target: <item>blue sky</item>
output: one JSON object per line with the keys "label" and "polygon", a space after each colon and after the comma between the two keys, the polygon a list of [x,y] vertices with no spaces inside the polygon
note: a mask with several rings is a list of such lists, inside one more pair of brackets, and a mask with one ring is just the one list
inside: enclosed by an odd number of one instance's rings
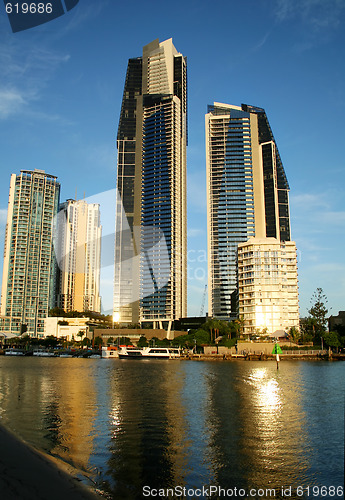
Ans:
{"label": "blue sky", "polygon": [[[161,41],[171,37],[177,49],[188,57],[189,141],[187,161],[188,181],[189,315],[199,315],[206,278],[206,213],[204,117],[208,105],[215,101],[238,105],[245,103],[265,108],[278,145],[290,186],[290,201],[292,236],[298,247],[301,316],[305,315],[315,288],[322,287],[327,297],[331,315],[345,309],[345,206],[344,123],[345,101],[345,0],[216,0],[212,2],[202,0],[150,1],[80,0],[79,4],[67,14],[47,24],[25,31],[12,34],[4,6],[0,5],[0,147],[1,169],[0,198],[0,249],[3,247],[10,175],[24,169],[40,168],[58,177],[61,184],[61,201],[74,196],[108,200],[112,197],[104,193],[116,187],[116,135],[128,57],[140,56],[144,45],[157,38]],[[103,303],[106,310],[111,307],[112,270],[109,266],[103,269],[102,278]],[[105,209],[102,221],[108,233],[112,231],[111,209]]]}

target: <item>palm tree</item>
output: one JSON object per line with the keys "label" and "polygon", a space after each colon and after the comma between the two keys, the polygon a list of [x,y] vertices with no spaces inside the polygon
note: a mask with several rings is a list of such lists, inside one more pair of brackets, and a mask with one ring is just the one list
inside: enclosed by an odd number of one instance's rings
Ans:
{"label": "palm tree", "polygon": [[80,337],[80,340],[79,340],[81,343],[82,338],[85,334],[86,333],[82,330],[79,330],[79,332],[77,334],[78,337]]}

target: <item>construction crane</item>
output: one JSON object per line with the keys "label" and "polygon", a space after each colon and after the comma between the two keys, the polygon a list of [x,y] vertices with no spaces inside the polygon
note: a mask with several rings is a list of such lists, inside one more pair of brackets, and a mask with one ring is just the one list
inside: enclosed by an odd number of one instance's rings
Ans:
{"label": "construction crane", "polygon": [[202,300],[200,312],[200,317],[202,317],[204,313],[204,309],[206,296],[207,290],[207,285],[206,283],[204,290],[202,298]]}

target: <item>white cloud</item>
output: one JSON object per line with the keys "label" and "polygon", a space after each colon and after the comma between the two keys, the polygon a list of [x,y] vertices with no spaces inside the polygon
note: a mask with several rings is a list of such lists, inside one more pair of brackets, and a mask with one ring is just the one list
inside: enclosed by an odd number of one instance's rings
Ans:
{"label": "white cloud", "polygon": [[0,209],[0,226],[4,226],[6,224],[7,218],[7,209]]}
{"label": "white cloud", "polygon": [[67,54],[60,54],[55,51],[42,48],[33,44],[29,44],[25,47],[12,41],[3,44],[0,49],[0,66],[2,69],[0,80],[0,119],[5,119],[13,115],[21,112],[30,113],[37,118],[46,119],[47,116],[30,108],[33,102],[39,101],[43,90],[61,64],[66,64],[71,57]]}
{"label": "white cloud", "polygon": [[343,263],[331,262],[323,262],[318,264],[311,268],[311,270],[313,270],[317,273],[322,274],[320,273],[325,273],[326,275],[329,273],[334,273],[337,275],[344,275],[345,273],[345,266]]}
{"label": "white cloud", "polygon": [[188,229],[188,237],[192,237],[191,238],[199,236],[204,234],[205,232],[206,231],[202,228],[192,228]]}
{"label": "white cloud", "polygon": [[22,109],[27,103],[27,102],[20,92],[20,91],[14,89],[8,90],[10,89],[0,89],[0,118],[6,118],[11,115],[16,113]]}
{"label": "white cloud", "polygon": [[255,52],[259,51],[265,44],[269,37],[270,33],[266,33],[262,39],[252,48],[252,51]]}
{"label": "white cloud", "polygon": [[320,194],[312,193],[301,193],[299,194],[294,194],[290,195],[290,205],[300,210],[306,210],[325,209],[329,207],[329,203],[327,200],[328,196],[325,195],[325,193]]}
{"label": "white cloud", "polygon": [[343,0],[276,0],[275,15],[278,21],[284,21],[299,17],[306,23],[310,24],[316,30],[332,27],[333,28],[340,24],[340,15],[344,12],[345,6]]}
{"label": "white cloud", "polygon": [[88,162],[99,167],[102,166],[108,169],[113,172],[115,172],[116,162],[116,152],[115,145],[106,143],[103,144],[94,145],[90,145],[86,149],[86,151],[84,146],[84,153],[86,157]]}
{"label": "white cloud", "polygon": [[313,231],[319,233],[328,230],[329,226],[344,226],[345,222],[345,210],[337,210],[337,206],[342,207],[342,193],[334,189],[318,193],[303,193],[291,195],[290,200],[292,215],[299,219],[307,220],[308,224],[309,232]]}
{"label": "white cloud", "polygon": [[343,211],[328,211],[321,214],[320,215],[320,221],[324,224],[328,225],[345,226],[345,212]]}

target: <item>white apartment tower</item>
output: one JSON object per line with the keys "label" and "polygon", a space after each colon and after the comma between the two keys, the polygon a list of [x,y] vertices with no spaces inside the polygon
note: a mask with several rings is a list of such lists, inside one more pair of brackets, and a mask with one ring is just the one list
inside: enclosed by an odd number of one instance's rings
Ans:
{"label": "white apartment tower", "polygon": [[68,312],[73,311],[86,311],[101,312],[100,286],[101,248],[101,238],[102,228],[100,222],[100,208],[98,204],[88,203],[84,200],[68,200],[61,204],[58,216],[58,231],[56,244],[58,267],[58,285],[57,306]]}
{"label": "white apartment tower", "polygon": [[274,238],[251,238],[248,242],[239,244],[238,249],[239,312],[239,316],[243,319],[243,332],[245,336],[252,336],[256,334],[280,334],[287,331],[292,327],[299,328],[299,315],[298,282],[296,247],[293,241],[281,242]]}

